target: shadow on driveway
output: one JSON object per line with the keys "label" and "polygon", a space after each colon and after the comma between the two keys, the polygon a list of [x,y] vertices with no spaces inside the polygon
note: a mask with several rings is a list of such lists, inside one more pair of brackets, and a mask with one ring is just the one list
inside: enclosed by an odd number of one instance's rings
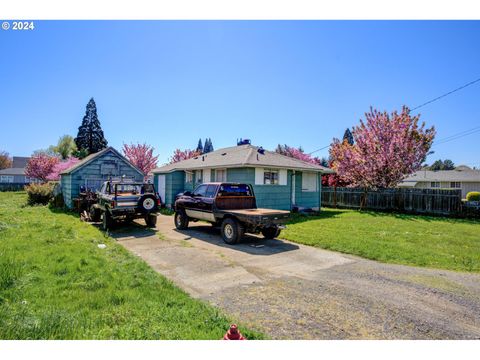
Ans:
{"label": "shadow on driveway", "polygon": [[245,234],[241,242],[237,244],[233,245],[226,244],[221,237],[219,228],[207,225],[190,225],[188,229],[184,230],[173,229],[173,232],[183,236],[186,241],[192,238],[203,241],[210,244],[229,249],[239,251],[253,255],[273,255],[290,251],[298,250],[300,246],[277,239],[268,240],[251,234]]}

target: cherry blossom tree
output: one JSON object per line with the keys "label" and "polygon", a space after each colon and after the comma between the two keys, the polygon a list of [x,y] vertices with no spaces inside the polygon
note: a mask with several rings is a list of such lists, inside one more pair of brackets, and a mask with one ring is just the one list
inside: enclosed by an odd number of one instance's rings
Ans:
{"label": "cherry blossom tree", "polygon": [[49,176],[53,171],[54,167],[60,162],[59,158],[54,156],[50,156],[44,153],[39,153],[33,155],[27,163],[25,170],[25,175],[29,177],[37,179],[43,182],[47,181]]}
{"label": "cherry blossom tree", "polygon": [[158,156],[153,156],[154,147],[151,146],[144,143],[145,144],[133,144],[129,145],[125,144],[123,146],[123,152],[127,159],[135,166],[139,169],[146,175],[157,166]]}
{"label": "cherry blossom tree", "polygon": [[349,183],[353,186],[373,189],[394,187],[407,176],[418,170],[428,154],[435,135],[435,127],[425,128],[425,123],[419,124],[420,115],[412,116],[408,107],[403,107],[400,113],[395,111],[390,114],[372,109],[365,116],[365,121],[360,120],[360,125],[353,128],[352,134],[354,139],[353,146],[347,141],[334,140],[330,148],[331,165],[341,180]]}
{"label": "cherry blossom tree", "polygon": [[64,171],[70,168],[76,164],[80,161],[79,159],[74,157],[70,157],[63,161],[58,162],[52,169],[51,173],[45,178],[49,181],[56,181],[60,180],[60,174]]}
{"label": "cherry blossom tree", "polygon": [[170,163],[174,163],[185,160],[201,155],[201,153],[195,150],[186,149],[184,150],[176,149],[173,155],[170,159]]}

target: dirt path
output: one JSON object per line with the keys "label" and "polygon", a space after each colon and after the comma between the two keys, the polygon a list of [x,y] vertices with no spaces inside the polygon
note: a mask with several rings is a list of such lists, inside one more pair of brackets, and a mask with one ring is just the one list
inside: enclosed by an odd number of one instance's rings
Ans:
{"label": "dirt path", "polygon": [[209,301],[252,328],[265,332],[272,338],[285,339],[480,339],[480,275],[385,264],[280,240],[266,240],[250,235],[243,243],[233,246],[224,244],[217,229],[202,223],[192,223],[188,230],[180,232],[174,228],[172,217],[158,216],[157,233],[140,226],[116,229],[113,234],[122,245],[142,258],[154,268],[195,297]]}

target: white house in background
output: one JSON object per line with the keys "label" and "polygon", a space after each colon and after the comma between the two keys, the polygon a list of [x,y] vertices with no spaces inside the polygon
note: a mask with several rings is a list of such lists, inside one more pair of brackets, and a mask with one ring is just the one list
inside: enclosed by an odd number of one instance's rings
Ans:
{"label": "white house in background", "polygon": [[480,170],[475,170],[463,165],[453,170],[437,170],[439,171],[421,170],[416,172],[402,181],[397,187],[410,188],[422,188],[455,189],[462,189],[462,198],[465,198],[467,193],[474,191],[480,191]]}
{"label": "white house in background", "polygon": [[0,170],[0,183],[7,183],[26,184],[32,182],[32,179],[25,175],[25,168],[27,163],[30,158],[28,157],[18,157],[14,156],[12,160],[12,167]]}

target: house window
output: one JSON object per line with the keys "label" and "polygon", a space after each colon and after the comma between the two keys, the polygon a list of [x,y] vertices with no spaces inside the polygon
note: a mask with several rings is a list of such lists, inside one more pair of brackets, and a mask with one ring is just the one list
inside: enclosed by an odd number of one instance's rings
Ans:
{"label": "house window", "polygon": [[192,183],[193,181],[193,173],[191,172],[185,172],[186,174],[185,182],[188,183]]}
{"label": "house window", "polygon": [[14,177],[9,175],[4,175],[0,176],[0,182],[5,183],[13,183],[14,181]]}
{"label": "house window", "polygon": [[317,174],[315,173],[303,172],[302,175],[302,192],[315,192],[318,190],[317,187]]}
{"label": "house window", "polygon": [[226,169],[219,169],[215,170],[215,181],[220,182],[226,182],[227,180],[227,174]]}
{"label": "house window", "polygon": [[264,169],[264,182],[262,182],[266,185],[278,185],[279,181],[279,174],[278,170],[268,169]]}
{"label": "house window", "polygon": [[431,182],[430,187],[433,188],[440,188],[440,182]]}
{"label": "house window", "polygon": [[461,183],[459,182],[451,182],[450,184],[450,188],[461,188]]}
{"label": "house window", "polygon": [[195,173],[195,182],[198,183],[202,183],[203,181],[203,170],[196,170]]}

